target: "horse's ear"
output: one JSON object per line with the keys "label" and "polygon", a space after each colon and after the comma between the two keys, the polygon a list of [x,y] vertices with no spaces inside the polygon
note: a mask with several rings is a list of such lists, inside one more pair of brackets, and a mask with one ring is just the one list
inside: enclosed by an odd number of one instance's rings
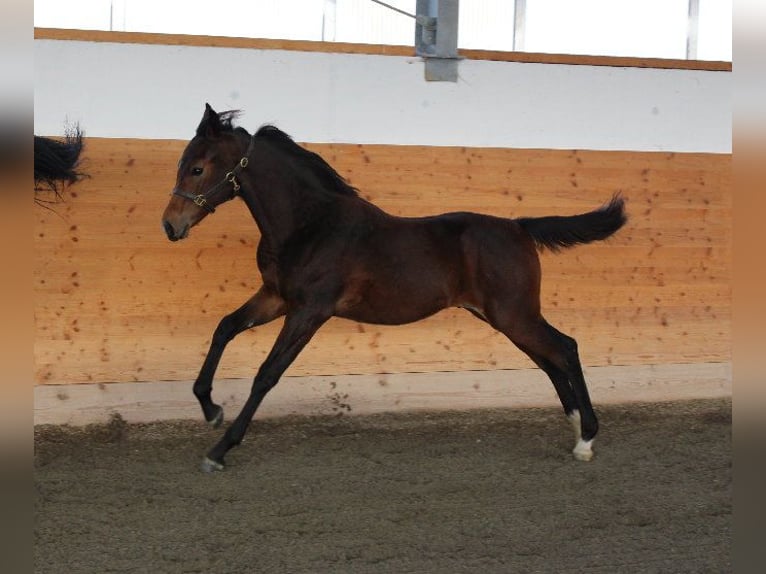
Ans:
{"label": "horse's ear", "polygon": [[219,114],[215,112],[208,102],[205,105],[205,110],[201,121],[197,129],[196,134],[203,137],[214,137],[220,134],[221,128],[221,122]]}

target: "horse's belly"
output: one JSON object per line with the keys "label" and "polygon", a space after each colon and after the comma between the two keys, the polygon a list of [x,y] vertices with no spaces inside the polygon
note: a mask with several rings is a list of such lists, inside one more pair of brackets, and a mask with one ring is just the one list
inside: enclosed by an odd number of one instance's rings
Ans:
{"label": "horse's belly", "polygon": [[337,303],[335,314],[340,317],[366,323],[394,325],[409,323],[423,319],[434,314],[450,305],[448,298],[443,293],[425,293],[407,289],[403,289],[394,286],[384,291],[377,289],[370,289],[359,292],[346,293]]}
{"label": "horse's belly", "polygon": [[426,311],[421,309],[417,312],[407,309],[379,312],[378,310],[364,307],[358,307],[344,312],[336,313],[337,316],[348,319],[364,323],[387,325],[400,325],[415,322],[430,316],[442,309],[443,307],[432,309]]}

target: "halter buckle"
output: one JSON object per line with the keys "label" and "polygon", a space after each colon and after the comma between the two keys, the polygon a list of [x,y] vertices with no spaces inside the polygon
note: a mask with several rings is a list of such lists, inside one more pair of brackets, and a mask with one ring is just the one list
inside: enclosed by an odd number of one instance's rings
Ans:
{"label": "halter buckle", "polygon": [[201,194],[194,196],[192,200],[194,204],[200,207],[206,207],[206,202],[207,204],[206,198]]}
{"label": "halter buckle", "polygon": [[[241,187],[236,178],[236,174],[233,172],[228,172],[225,177],[226,181],[232,184],[235,193],[239,191]],[[247,158],[242,158],[245,159]]]}

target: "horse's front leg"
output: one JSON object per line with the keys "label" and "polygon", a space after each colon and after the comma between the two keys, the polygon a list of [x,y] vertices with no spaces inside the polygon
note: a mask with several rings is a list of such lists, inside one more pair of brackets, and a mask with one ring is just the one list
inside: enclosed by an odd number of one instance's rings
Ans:
{"label": "horse's front leg", "polygon": [[193,387],[193,391],[199,402],[207,422],[214,427],[218,427],[223,421],[223,410],[221,406],[214,403],[211,398],[213,378],[226,345],[238,334],[249,328],[266,323],[283,315],[285,306],[284,300],[270,289],[264,286],[259,291],[237,310],[221,319],[213,335],[208,352]]}
{"label": "horse's front leg", "polygon": [[321,326],[330,317],[331,313],[323,313],[315,309],[300,309],[288,313],[283,327],[270,353],[260,368],[254,380],[250,394],[242,410],[226,431],[223,437],[209,452],[203,462],[203,470],[209,472],[224,469],[224,456],[232,447],[240,444],[255,413],[268,391],[276,385],[281,376]]}

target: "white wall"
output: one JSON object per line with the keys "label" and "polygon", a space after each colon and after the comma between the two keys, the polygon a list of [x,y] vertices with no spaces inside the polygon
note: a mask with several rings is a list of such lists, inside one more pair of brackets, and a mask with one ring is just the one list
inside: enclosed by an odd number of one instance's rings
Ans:
{"label": "white wall", "polygon": [[240,124],[251,130],[264,123],[274,123],[300,141],[531,148],[731,153],[731,72],[581,66],[462,60],[459,83],[432,83],[424,81],[422,61],[413,57],[316,53],[290,51],[43,40],[35,40],[35,134],[60,135],[66,120],[80,123],[88,136],[163,139],[190,139],[207,101],[218,110],[236,108],[246,111]]}

